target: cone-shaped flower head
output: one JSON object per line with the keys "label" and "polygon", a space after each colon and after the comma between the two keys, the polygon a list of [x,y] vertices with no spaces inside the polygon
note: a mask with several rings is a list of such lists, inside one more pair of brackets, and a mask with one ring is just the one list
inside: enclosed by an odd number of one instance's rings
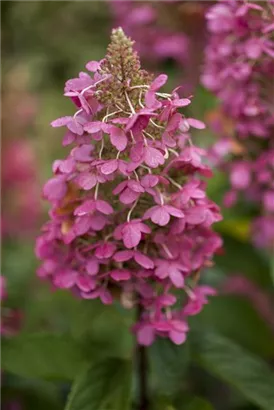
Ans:
{"label": "cone-shaped flower head", "polygon": [[192,144],[189,133],[190,127],[203,128],[203,122],[183,116],[181,108],[191,103],[189,99],[179,97],[175,89],[170,95],[159,91],[166,82],[168,77],[164,74],[154,78],[140,68],[139,58],[132,48],[133,43],[120,28],[113,31],[105,59],[98,62],[89,62],[86,67],[93,75],[80,73],[79,78],[69,80],[65,87],[65,95],[71,98],[78,108],[74,115],[60,118],[52,122],[53,127],[65,126],[67,130],[64,140],[65,145],[75,143],[66,160],[56,160],[53,165],[54,176],[45,184],[44,195],[51,203],[50,218],[36,244],[37,256],[43,261],[38,273],[40,277],[49,278],[57,288],[70,289],[82,298],[89,299],[100,298],[105,305],[113,302],[113,288],[119,288],[121,303],[126,307],[132,307],[137,303],[142,306],[142,316],[134,328],[141,344],[151,344],[156,335],[168,336],[176,343],[182,343],[185,339],[188,328],[186,320],[188,315],[198,313],[213,290],[205,286],[194,288],[195,278],[200,270],[209,263],[221,243],[219,236],[211,230],[211,225],[220,219],[218,207],[206,197],[205,184],[199,176],[210,176],[211,172],[201,159],[205,152]]}

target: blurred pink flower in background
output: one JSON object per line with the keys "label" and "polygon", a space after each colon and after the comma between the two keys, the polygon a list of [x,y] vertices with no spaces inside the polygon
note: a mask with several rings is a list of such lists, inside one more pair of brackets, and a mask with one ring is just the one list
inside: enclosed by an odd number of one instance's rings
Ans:
{"label": "blurred pink flower in background", "polygon": [[227,128],[224,121],[214,121],[213,126],[220,138],[216,145],[209,150],[215,164],[229,174],[231,188],[225,197],[225,206],[232,206],[242,197],[247,201],[254,203],[259,211],[258,219],[254,219],[252,230],[254,242],[257,246],[274,250],[274,147],[273,143],[274,121],[273,99],[274,93],[274,43],[273,39],[274,29],[273,23],[274,13],[272,0],[258,4],[232,0],[230,1],[220,1],[211,7],[206,14],[210,36],[205,52],[205,61],[203,74],[201,78],[203,84],[219,98],[221,105],[221,116],[227,117],[231,125]]}
{"label": "blurred pink flower in background", "polygon": [[36,229],[41,209],[38,176],[37,168],[38,164],[33,146],[28,134],[33,126],[34,121],[37,110],[37,100],[27,90],[27,72],[21,67],[17,67],[6,76],[5,83],[2,92],[2,140],[1,163],[2,202],[1,219],[1,231],[4,236],[25,237],[34,233]]}
{"label": "blurred pink flower in background", "polygon": [[126,0],[127,1],[107,0],[114,19],[113,26],[121,26],[127,34],[135,40],[135,47],[146,66],[154,70],[159,71],[164,63],[172,63],[177,72],[177,76],[185,92],[191,92],[198,83],[203,53],[203,49],[206,39],[205,22],[204,13],[210,2],[193,2],[177,0],[164,0],[159,2]]}
{"label": "blurred pink flower in background", "polygon": [[25,237],[25,235],[30,235],[35,232],[41,210],[41,205],[39,195],[39,187],[37,177],[36,162],[31,144],[26,140],[12,140],[9,142],[4,142],[2,148],[2,209],[1,213],[2,225],[2,234],[5,236],[12,236]]}
{"label": "blurred pink flower in background", "polygon": [[274,319],[273,315],[274,303],[273,298],[264,290],[263,290],[257,285],[245,276],[238,274],[239,275],[234,274],[226,278],[222,286],[222,292],[229,294],[232,294],[242,296],[248,299],[251,303],[260,316],[268,323],[274,333]]}

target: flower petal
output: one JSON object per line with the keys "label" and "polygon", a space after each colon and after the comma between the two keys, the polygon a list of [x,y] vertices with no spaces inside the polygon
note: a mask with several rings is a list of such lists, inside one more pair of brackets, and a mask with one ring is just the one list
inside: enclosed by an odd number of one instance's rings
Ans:
{"label": "flower petal", "polygon": [[81,204],[83,205],[78,206],[74,211],[74,215],[82,216],[90,213],[94,212],[95,208],[95,201],[93,200],[86,200],[86,201]]}
{"label": "flower petal", "polygon": [[69,116],[66,116],[59,118],[51,122],[51,126],[54,127],[59,127],[67,125],[72,119],[74,117]]}
{"label": "flower petal", "polygon": [[137,224],[133,224],[129,223],[123,227],[122,232],[124,245],[129,249],[133,248],[138,245],[141,239],[141,233],[139,229]]}
{"label": "flower petal", "polygon": [[101,200],[96,200],[95,203],[96,209],[100,212],[106,215],[109,215],[113,213],[114,211],[112,207],[108,202]]}
{"label": "flower petal", "polygon": [[101,172],[105,175],[109,175],[115,172],[118,168],[118,161],[116,160],[108,160],[103,164],[101,168]]}
{"label": "flower petal", "polygon": [[190,126],[197,129],[205,129],[206,126],[205,125],[202,121],[192,118],[188,118],[187,121]]}
{"label": "flower petal", "polygon": [[141,345],[148,346],[152,344],[154,340],[155,336],[154,334],[154,330],[152,326],[148,324],[149,325],[142,325],[137,331],[137,339],[139,344]]}
{"label": "flower petal", "polygon": [[136,251],[138,252],[135,252],[134,257],[135,260],[138,264],[146,269],[153,269],[154,267],[154,263],[149,257],[145,255],[140,252]]}
{"label": "flower petal", "polygon": [[145,149],[145,153],[144,158],[145,162],[148,166],[152,168],[156,168],[160,165],[162,165],[165,163],[165,159],[163,154],[157,149],[152,147],[146,147]]}
{"label": "flower petal", "polygon": [[116,252],[113,258],[116,262],[124,262],[130,260],[133,256],[133,251],[129,251],[125,250],[126,251],[122,251]]}
{"label": "flower petal", "polygon": [[170,220],[170,216],[168,212],[166,210],[164,206],[157,206],[159,207],[154,207],[156,208],[153,212],[151,216],[151,220],[156,224],[161,225],[159,226],[164,226],[168,224]]}
{"label": "flower petal", "polygon": [[131,275],[130,271],[123,269],[116,269],[109,272],[109,273],[112,278],[117,281],[126,281],[130,279]]}
{"label": "flower petal", "polygon": [[67,186],[65,180],[63,176],[57,176],[53,178],[47,181],[47,182],[44,186],[43,190],[43,194],[47,199],[51,201],[58,200],[62,199],[65,195],[67,191]]}
{"label": "flower petal", "polygon": [[122,151],[126,148],[127,144],[127,138],[125,133],[121,128],[113,126],[110,131],[110,140],[112,144],[118,151]]}

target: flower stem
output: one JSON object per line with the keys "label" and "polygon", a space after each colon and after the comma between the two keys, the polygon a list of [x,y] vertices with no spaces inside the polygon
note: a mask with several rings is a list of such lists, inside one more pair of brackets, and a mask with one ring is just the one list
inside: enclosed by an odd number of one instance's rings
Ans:
{"label": "flower stem", "polygon": [[[147,354],[145,346],[139,345],[137,341],[136,350],[136,354],[137,376],[138,391],[137,404],[137,410],[148,410],[149,408],[148,394],[147,373],[148,369],[147,362]],[[137,315],[139,321],[142,313],[142,306],[138,303],[137,310]]]}

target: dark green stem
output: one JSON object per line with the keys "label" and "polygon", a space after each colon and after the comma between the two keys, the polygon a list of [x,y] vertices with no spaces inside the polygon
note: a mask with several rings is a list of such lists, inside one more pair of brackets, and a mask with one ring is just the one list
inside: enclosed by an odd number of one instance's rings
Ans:
{"label": "dark green stem", "polygon": [[[147,359],[147,352],[145,347],[137,343],[136,348],[136,357],[137,373],[138,393],[137,410],[149,410],[148,390],[147,375],[148,370]],[[141,317],[142,311],[142,306],[138,304],[137,309],[137,313],[138,321]]]}

